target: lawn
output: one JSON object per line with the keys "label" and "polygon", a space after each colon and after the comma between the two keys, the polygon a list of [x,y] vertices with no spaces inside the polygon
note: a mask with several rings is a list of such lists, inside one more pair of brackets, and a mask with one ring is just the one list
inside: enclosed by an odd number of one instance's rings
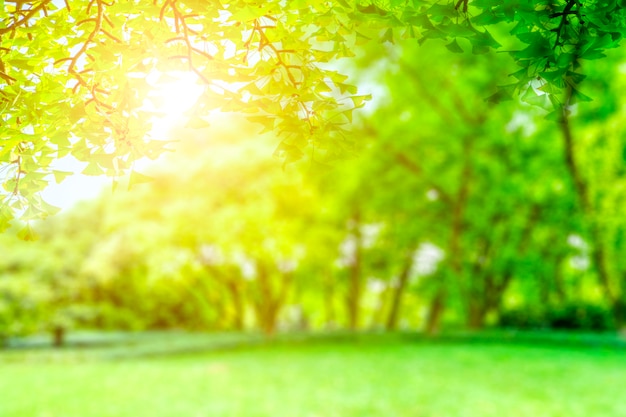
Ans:
{"label": "lawn", "polygon": [[113,347],[102,348],[97,355],[76,348],[57,353],[45,348],[33,349],[26,354],[10,350],[0,354],[0,416],[5,417],[359,417],[375,416],[396,417],[577,417],[626,417],[626,352],[625,348],[572,344],[561,347],[556,343],[510,343],[477,340],[429,341],[407,337],[359,337],[353,340],[313,340],[202,349],[155,355],[106,356]]}

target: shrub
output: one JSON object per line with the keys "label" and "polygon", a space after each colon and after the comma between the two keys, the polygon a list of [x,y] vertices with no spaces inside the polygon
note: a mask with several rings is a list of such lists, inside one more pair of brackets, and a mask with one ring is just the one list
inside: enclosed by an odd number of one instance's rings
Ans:
{"label": "shrub", "polygon": [[598,331],[604,331],[614,329],[615,325],[611,313],[608,308],[598,305],[581,302],[571,302],[552,309],[547,312],[547,320],[551,328],[556,329],[568,329]]}
{"label": "shrub", "polygon": [[535,308],[520,307],[505,310],[500,314],[499,321],[499,327],[522,329],[538,329],[548,327],[543,313]]}
{"label": "shrub", "polygon": [[555,306],[551,306],[543,310],[535,308],[523,307],[512,308],[504,310],[499,316],[499,327],[523,329],[543,329],[568,330],[603,331],[615,329],[615,324],[611,312],[607,307],[582,301],[572,301],[567,303]]}

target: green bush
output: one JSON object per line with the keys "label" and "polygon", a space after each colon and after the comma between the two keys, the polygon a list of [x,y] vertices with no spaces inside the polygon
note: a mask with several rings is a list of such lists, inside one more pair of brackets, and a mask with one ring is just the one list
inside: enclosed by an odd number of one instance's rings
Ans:
{"label": "green bush", "polygon": [[610,311],[606,307],[582,302],[572,302],[547,311],[547,319],[551,328],[556,329],[568,329],[598,331],[604,331],[614,329],[615,325]]}
{"label": "green bush", "polygon": [[604,331],[615,329],[615,324],[611,312],[607,307],[582,301],[577,302],[570,302],[556,306],[552,306],[542,311],[535,308],[519,307],[504,310],[500,315],[499,322],[499,327],[523,329],[544,329],[567,330]]}
{"label": "green bush", "polygon": [[109,303],[100,303],[95,306],[95,313],[92,322],[87,326],[99,329],[110,330],[126,330],[130,331],[145,330],[146,327],[144,319],[134,311],[128,308],[119,306]]}
{"label": "green bush", "polygon": [[522,329],[539,329],[549,327],[546,321],[543,313],[535,308],[529,308],[519,307],[505,310],[500,314],[499,321],[499,327]]}

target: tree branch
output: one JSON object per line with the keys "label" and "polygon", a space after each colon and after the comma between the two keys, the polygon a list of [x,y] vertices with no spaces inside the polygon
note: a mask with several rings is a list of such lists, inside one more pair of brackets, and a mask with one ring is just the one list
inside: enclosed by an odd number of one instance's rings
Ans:
{"label": "tree branch", "polygon": [[14,31],[18,27],[23,25],[27,23],[29,19],[31,19],[37,12],[45,9],[45,7],[53,0],[42,0],[38,5],[28,10],[26,14],[20,19],[16,21],[11,25],[4,28],[0,28],[0,35]]}

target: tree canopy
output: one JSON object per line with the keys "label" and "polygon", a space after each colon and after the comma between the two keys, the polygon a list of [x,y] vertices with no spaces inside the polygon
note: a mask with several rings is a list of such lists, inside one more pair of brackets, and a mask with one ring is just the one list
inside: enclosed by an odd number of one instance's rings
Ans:
{"label": "tree canopy", "polygon": [[[446,2],[427,0],[248,1],[156,0],[152,1],[80,0],[0,0],[0,162],[1,182],[0,229],[6,229],[14,218],[27,222],[55,211],[38,194],[51,181],[61,182],[68,173],[56,167],[54,161],[69,155],[88,163],[84,174],[119,176],[132,170],[134,161],[143,157],[155,158],[166,149],[166,141],[150,139],[151,126],[159,110],[152,89],[181,70],[195,74],[201,94],[189,113],[188,127],[206,127],[206,115],[215,108],[247,114],[250,119],[279,134],[278,153],[288,162],[304,157],[322,164],[355,147],[358,139],[349,134],[353,111],[369,100],[335,64],[339,59],[354,57],[356,46],[412,39],[420,43],[433,39],[443,39],[450,53],[508,52],[519,68],[496,82],[483,94],[493,103],[519,96],[526,102],[548,109],[555,120],[562,120],[569,106],[589,99],[579,87],[586,74],[580,62],[604,57],[604,50],[618,46],[626,29],[622,0],[518,0],[502,2],[491,0],[462,0]],[[135,173],[135,182],[143,178]]]}
{"label": "tree canopy", "polygon": [[[452,53],[444,46],[452,40],[432,40],[425,43],[393,36],[394,43],[366,42],[354,48],[355,58],[326,66],[350,75],[350,82],[368,89],[378,97],[341,133],[354,144],[346,145],[351,157],[323,167],[311,164],[311,145],[304,146],[302,163],[283,165],[270,157],[275,146],[291,138],[274,127],[258,135],[258,113],[209,111],[198,119],[189,114],[168,136],[182,139],[175,152],[166,154],[155,164],[136,166],[153,180],[124,192],[103,191],[98,200],[83,204],[43,222],[33,222],[39,242],[22,242],[9,232],[0,237],[0,341],[37,331],[49,331],[62,341],[63,332],[84,329],[150,329],[180,327],[199,330],[262,330],[268,333],[291,329],[423,329],[432,332],[462,327],[476,329],[491,326],[600,330],[617,329],[626,324],[626,267],[624,255],[626,185],[623,89],[626,81],[621,50],[607,51],[607,57],[584,63],[585,82],[575,86],[596,99],[591,102],[550,107],[533,105],[532,94],[551,104],[534,81],[518,89],[516,98],[496,104],[488,98],[515,68],[508,53]],[[497,24],[488,29],[504,46],[508,27]],[[174,70],[160,74],[167,81],[183,72]],[[135,174],[119,181],[137,183],[144,178]],[[147,82],[158,91],[160,81],[150,74]],[[168,118],[183,113],[176,101]],[[458,46],[468,50],[471,42],[457,38]],[[323,156],[316,148],[317,163],[329,162]],[[554,98],[568,97],[566,88]],[[153,128],[156,143],[164,144]]]}

